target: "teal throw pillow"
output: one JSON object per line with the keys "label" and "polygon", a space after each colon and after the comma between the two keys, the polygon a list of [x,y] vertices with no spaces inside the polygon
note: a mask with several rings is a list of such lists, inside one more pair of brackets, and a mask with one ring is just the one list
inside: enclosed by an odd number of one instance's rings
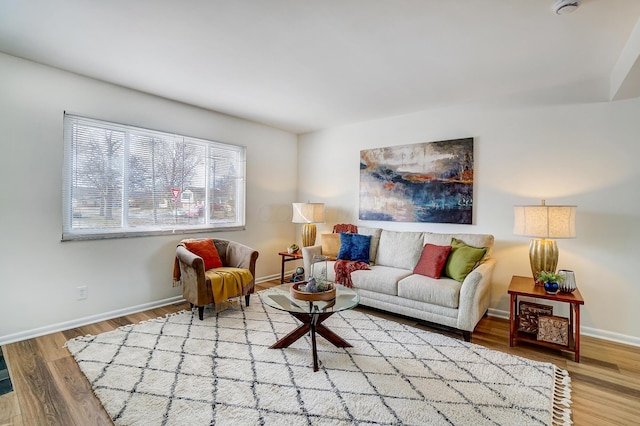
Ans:
{"label": "teal throw pillow", "polygon": [[337,259],[356,261],[363,262],[369,264],[370,245],[371,236],[367,235],[346,233],[340,233],[340,250],[338,254]]}
{"label": "teal throw pillow", "polygon": [[452,238],[451,245],[451,251],[447,259],[443,274],[457,281],[462,282],[466,277],[475,267],[485,255],[488,249],[486,246],[481,248],[470,246],[455,238]]}

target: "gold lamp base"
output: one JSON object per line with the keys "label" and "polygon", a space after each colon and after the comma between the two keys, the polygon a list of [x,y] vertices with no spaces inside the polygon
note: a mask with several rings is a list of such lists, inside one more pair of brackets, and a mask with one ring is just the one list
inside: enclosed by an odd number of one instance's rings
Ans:
{"label": "gold lamp base", "polygon": [[532,239],[530,245],[529,253],[531,268],[536,285],[542,285],[538,283],[538,277],[541,271],[555,272],[557,267],[559,252],[557,246],[556,241],[551,239]]}
{"label": "gold lamp base", "polygon": [[316,234],[316,225],[312,223],[310,224],[305,223],[302,227],[302,242],[304,247],[312,246],[315,244]]}

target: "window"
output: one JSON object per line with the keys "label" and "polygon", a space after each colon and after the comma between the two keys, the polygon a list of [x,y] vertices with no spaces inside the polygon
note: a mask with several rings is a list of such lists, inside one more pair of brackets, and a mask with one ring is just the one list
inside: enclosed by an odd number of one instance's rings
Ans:
{"label": "window", "polygon": [[86,239],[195,232],[216,229],[243,229],[245,222],[245,147],[231,145],[65,114],[64,119],[64,137],[65,145],[63,203],[63,240]]}

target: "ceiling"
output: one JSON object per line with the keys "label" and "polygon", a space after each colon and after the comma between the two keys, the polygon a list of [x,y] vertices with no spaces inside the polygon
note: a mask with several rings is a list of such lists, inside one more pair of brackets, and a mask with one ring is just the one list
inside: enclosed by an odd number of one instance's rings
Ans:
{"label": "ceiling", "polygon": [[[1,0],[0,5],[0,51],[20,57],[129,88],[300,133],[352,123],[460,104],[497,101],[521,104],[608,101],[613,97],[609,81],[616,71],[628,88],[640,73],[638,62],[640,37],[633,38],[633,30],[640,17],[640,0],[585,0],[573,14],[557,15],[551,10],[552,0],[115,0],[101,1],[73,0]],[[626,91],[626,97],[640,96],[640,87]]]}

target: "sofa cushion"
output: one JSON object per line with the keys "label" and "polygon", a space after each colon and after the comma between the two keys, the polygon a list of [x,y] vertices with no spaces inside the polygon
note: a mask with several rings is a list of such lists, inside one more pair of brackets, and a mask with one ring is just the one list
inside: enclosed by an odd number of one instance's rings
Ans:
{"label": "sofa cushion", "polygon": [[386,266],[404,269],[413,270],[418,261],[422,252],[424,235],[422,232],[398,232],[382,230],[376,260],[376,265]]}
{"label": "sofa cushion", "polygon": [[417,274],[413,274],[398,282],[398,296],[405,298],[422,302],[450,308],[458,308],[461,283],[455,280],[448,278],[437,279]]}
{"label": "sofa cushion", "polygon": [[340,233],[333,233],[331,234],[321,234],[322,254],[332,259],[336,259],[339,253],[340,249]]}
{"label": "sofa cushion", "polygon": [[456,328],[459,309],[446,307],[397,296],[386,295],[364,290],[356,290],[360,298],[360,305],[373,307],[402,315]]}
{"label": "sofa cushion", "polygon": [[444,271],[445,275],[458,281],[462,282],[466,277],[480,261],[484,256],[488,249],[489,248],[483,247],[481,248],[470,246],[455,238],[451,238],[451,252],[447,260]]}
{"label": "sofa cushion", "polygon": [[191,252],[202,258],[204,262],[204,269],[207,270],[215,268],[222,267],[223,265],[217,250],[212,239],[205,239],[201,240],[186,241],[183,243],[186,249]]}
{"label": "sofa cushion", "polygon": [[397,295],[397,285],[398,281],[410,275],[412,271],[376,265],[367,270],[358,270],[351,273],[351,278],[354,288],[359,289],[363,289],[383,294],[393,295]]}
{"label": "sofa cushion", "polygon": [[370,253],[369,257],[371,265],[374,265],[378,250],[382,229],[380,228],[358,227],[358,228],[358,234],[367,235],[371,235],[370,248]]}
{"label": "sofa cushion", "polygon": [[464,242],[468,245],[476,247],[486,247],[489,249],[485,255],[485,259],[491,256],[492,250],[494,243],[494,236],[489,234],[477,234],[455,233],[440,233],[424,232],[424,244],[430,243],[436,245],[450,245],[452,237]]}
{"label": "sofa cushion", "polygon": [[448,257],[451,251],[451,245],[441,246],[430,244],[426,244],[423,249],[421,256],[413,271],[413,273],[427,276],[432,278],[439,279]]}

